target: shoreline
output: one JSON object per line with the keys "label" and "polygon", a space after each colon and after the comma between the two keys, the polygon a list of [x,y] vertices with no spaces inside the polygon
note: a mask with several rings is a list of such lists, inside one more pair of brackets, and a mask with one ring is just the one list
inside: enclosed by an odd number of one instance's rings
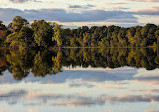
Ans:
{"label": "shoreline", "polygon": [[[127,49],[125,48],[159,48],[159,47],[152,46],[142,47],[102,47],[98,46],[100,47],[55,47],[41,48],[44,49],[52,50],[55,49],[85,49],[83,48],[88,49],[104,49],[102,48],[106,49],[106,48],[110,49],[113,48],[111,49],[116,48],[122,49],[123,48]],[[4,47],[0,47],[0,50],[6,50],[15,49],[19,49],[17,48]],[[24,50],[36,50],[37,49],[38,50],[40,48],[31,48],[27,49],[27,48]]]}

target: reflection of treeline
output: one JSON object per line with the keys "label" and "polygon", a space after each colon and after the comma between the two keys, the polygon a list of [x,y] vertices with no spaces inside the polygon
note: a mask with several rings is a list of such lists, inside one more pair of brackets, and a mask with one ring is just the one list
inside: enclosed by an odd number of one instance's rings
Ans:
{"label": "reflection of treeline", "polygon": [[17,16],[13,18],[12,23],[10,23],[7,28],[0,20],[0,39],[1,45],[6,46],[24,48],[31,48],[44,47],[46,48],[51,46],[52,47],[98,47],[96,46],[105,47],[142,47],[153,46],[158,47],[159,45],[159,26],[152,24],[147,24],[144,26],[138,26],[127,28],[125,28],[117,26],[111,25],[113,26],[99,26],[101,27],[95,26],[90,27],[84,26],[80,27],[76,29],[62,28],[59,24],[47,22],[43,20],[36,20],[32,22],[34,23],[29,24],[29,22],[25,19],[19,16]]}
{"label": "reflection of treeline", "polygon": [[19,80],[20,80],[24,77],[29,76],[27,75],[31,72],[33,73],[35,77],[40,76],[45,77],[43,76],[51,74],[50,75],[58,73],[62,71],[62,66],[73,67],[73,68],[77,66],[88,67],[88,66],[95,67],[101,67],[105,68],[107,67],[112,68],[116,68],[126,66],[128,66],[140,68],[142,67],[147,69],[150,70],[157,68],[159,68],[159,50],[157,49],[115,49],[111,48],[113,49],[64,49],[52,51],[28,51],[24,50],[14,51],[15,50],[7,51],[1,51],[0,54],[0,74],[3,74],[4,71],[7,70],[13,74],[14,79]]}
{"label": "reflection of treeline", "polygon": [[116,68],[125,66],[129,66],[139,68],[143,67],[149,70],[151,70],[159,67],[159,58],[157,50],[149,49],[115,49],[111,48],[113,49],[76,49],[64,50],[63,53],[63,57],[67,57],[62,59],[65,59],[62,61],[64,66],[69,66],[71,65],[72,67],[76,66],[89,67],[87,66],[96,67],[101,67],[105,68],[107,67],[112,68]]}

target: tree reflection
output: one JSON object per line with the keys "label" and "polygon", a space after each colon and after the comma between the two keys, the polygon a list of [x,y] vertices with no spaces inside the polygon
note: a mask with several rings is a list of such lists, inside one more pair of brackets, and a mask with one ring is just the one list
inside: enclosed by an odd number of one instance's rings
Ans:
{"label": "tree reflection", "polygon": [[58,74],[56,73],[62,72],[62,68],[63,66],[72,67],[74,68],[78,66],[85,67],[85,68],[90,66],[93,67],[101,67],[105,68],[107,67],[112,68],[116,68],[125,66],[129,66],[133,67],[140,68],[142,67],[147,69],[148,70],[152,70],[156,68],[159,68],[159,50],[155,48],[156,49],[144,49],[140,48],[130,49],[127,48],[123,49],[116,49],[113,48],[109,49],[57,49],[50,51],[46,50],[42,51],[35,51],[19,50],[1,51],[0,54],[0,75],[3,75],[3,72],[8,69],[9,72],[11,72],[15,80],[20,80],[25,77],[29,75],[31,71],[35,77],[43,77],[47,75]]}
{"label": "tree reflection", "polygon": [[25,77],[29,74],[30,70],[30,69],[32,66],[32,64],[33,60],[32,60],[34,52],[28,52],[25,50],[19,50],[17,51],[13,50],[11,51],[7,54],[6,55],[7,62],[10,64],[11,72],[13,75],[14,79],[19,80],[20,80],[24,77]]}
{"label": "tree reflection", "polygon": [[40,76],[44,77],[44,76],[48,74],[52,74],[52,66],[49,66],[49,61],[48,63],[47,58],[49,58],[47,54],[47,51],[38,51],[34,58],[33,65],[32,69],[31,67],[31,72],[33,73],[35,77]]}
{"label": "tree reflection", "polygon": [[61,68],[62,70],[62,52],[61,51],[57,51],[57,55],[52,57],[53,64],[53,68],[51,69],[53,69],[53,73],[56,74],[62,71]]}

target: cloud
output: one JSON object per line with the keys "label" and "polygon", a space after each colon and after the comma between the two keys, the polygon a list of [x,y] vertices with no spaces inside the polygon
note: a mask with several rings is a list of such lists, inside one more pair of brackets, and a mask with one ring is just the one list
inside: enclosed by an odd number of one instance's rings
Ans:
{"label": "cloud", "polygon": [[80,5],[70,5],[69,8],[82,8],[82,6]]}
{"label": "cloud", "polygon": [[38,2],[40,1],[32,0],[8,0],[14,3],[24,3],[29,1]]}
{"label": "cloud", "polygon": [[94,5],[88,4],[86,5],[70,5],[69,8],[73,8],[73,9],[77,8],[82,9],[89,9],[95,7]]}
{"label": "cloud", "polygon": [[122,2],[117,2],[115,3],[104,3],[107,5],[121,5],[126,4],[128,3]]}
{"label": "cloud", "polygon": [[154,15],[159,16],[159,6],[155,6],[153,7],[142,9],[140,9],[134,10],[134,13],[140,15]]}
{"label": "cloud", "polygon": [[[22,103],[26,105],[40,105],[39,102],[43,102],[43,104],[47,104],[55,106],[66,106],[71,107],[69,106],[78,107],[89,107],[97,105],[113,104],[124,103],[133,103],[145,102],[150,103],[159,102],[159,96],[157,95],[121,95],[117,96],[101,95],[95,97],[81,96],[75,95],[57,94],[37,94],[37,96],[35,96],[30,100],[26,99],[28,94],[25,94],[28,92],[22,91],[18,91],[16,92],[10,92],[3,95],[0,95],[0,101],[5,101],[9,103],[10,104],[17,103],[15,102],[19,103],[20,100],[23,101]],[[30,112],[34,111],[36,112],[36,110],[30,110]]]}
{"label": "cloud", "polygon": [[111,8],[116,9],[130,9],[125,7],[120,6],[114,6]]}
{"label": "cloud", "polygon": [[141,83],[149,85],[158,86],[159,84],[159,74],[158,69],[156,69],[152,71],[148,71],[144,69],[139,69],[137,74],[135,74],[133,80],[134,78],[133,82],[137,83]]}
{"label": "cloud", "polygon": [[80,13],[74,12],[68,12],[67,10],[61,9],[49,9],[31,10],[25,10],[23,11],[18,9],[6,8],[0,8],[0,20],[5,21],[11,21],[11,19],[15,16],[21,16],[29,20],[30,21],[32,21],[36,19],[43,19],[47,21],[51,21],[68,22],[95,22],[108,21],[112,20],[110,21],[116,22],[117,19],[120,22],[124,22],[124,23],[128,22],[137,23],[137,19],[131,12],[119,11],[114,11],[96,10],[89,10],[81,11]]}
{"label": "cloud", "polygon": [[70,81],[70,82],[69,86],[72,87],[78,88],[79,87],[84,87],[91,88],[95,86],[95,82],[93,83],[92,83],[85,81]]}
{"label": "cloud", "polygon": [[10,0],[11,2],[16,3],[23,3],[31,0]]}
{"label": "cloud", "polygon": [[[116,96],[100,95],[96,97],[79,96],[77,95],[67,95],[61,94],[55,95],[57,94],[53,94],[51,95],[41,95],[34,98],[38,99],[40,102],[44,102],[44,104],[50,104],[54,106],[60,106],[77,107],[89,107],[97,105],[113,104],[124,103],[136,103],[143,102],[152,103],[159,102],[159,96],[157,95],[126,95]],[[37,105],[39,104],[35,102],[34,104]]]}
{"label": "cloud", "polygon": [[24,90],[17,90],[15,91],[11,91],[7,93],[4,93],[0,94],[0,98],[4,99],[2,98],[8,98],[13,97],[11,98],[16,97],[27,95],[25,94],[28,93]]}
{"label": "cloud", "polygon": [[0,96],[0,101],[5,101],[9,103],[11,105],[12,105],[16,104],[19,99],[23,97],[27,94],[27,91],[23,90],[12,90],[14,91],[10,91],[6,93],[1,93]]}

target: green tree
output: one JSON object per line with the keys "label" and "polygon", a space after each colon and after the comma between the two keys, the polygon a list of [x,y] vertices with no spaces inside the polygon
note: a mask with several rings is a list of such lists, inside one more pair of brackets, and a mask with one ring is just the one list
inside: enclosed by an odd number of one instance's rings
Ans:
{"label": "green tree", "polygon": [[159,31],[158,29],[155,33],[155,37],[157,41],[157,47],[159,47]]}
{"label": "green tree", "polygon": [[51,25],[49,24],[51,23],[46,22],[43,20],[36,20],[30,25],[31,27],[31,29],[35,32],[33,34],[34,40],[38,47],[45,47],[45,48],[51,45],[52,45],[52,41],[51,40],[52,36],[53,32],[52,34],[53,30],[53,26]]}
{"label": "green tree", "polygon": [[28,26],[29,22],[25,19],[19,16],[17,16],[13,18],[12,22],[12,26],[13,32],[19,32],[24,25],[24,27]]}
{"label": "green tree", "polygon": [[19,32],[15,32],[11,34],[7,37],[6,42],[10,44],[11,47],[17,47],[23,49],[24,48],[25,49],[26,48],[35,47],[34,41],[32,36],[33,32],[29,27],[25,27],[23,26]]}
{"label": "green tree", "polygon": [[134,46],[135,42],[134,44],[134,38],[133,40],[136,30],[136,28],[135,27],[131,27],[131,28],[127,30],[127,32],[126,36],[128,39],[128,45],[130,46]]}
{"label": "green tree", "polygon": [[54,33],[54,34],[52,38],[52,40],[57,42],[57,46],[60,47],[61,47],[63,43],[62,42],[62,35],[63,37],[62,30],[63,30],[60,25],[56,24],[55,25],[53,29]]}
{"label": "green tree", "polygon": [[6,26],[3,24],[2,23],[4,22],[0,21],[0,30],[6,30]]}
{"label": "green tree", "polygon": [[83,46],[86,47],[90,47],[91,45],[91,37],[90,33],[84,33],[83,36]]}

